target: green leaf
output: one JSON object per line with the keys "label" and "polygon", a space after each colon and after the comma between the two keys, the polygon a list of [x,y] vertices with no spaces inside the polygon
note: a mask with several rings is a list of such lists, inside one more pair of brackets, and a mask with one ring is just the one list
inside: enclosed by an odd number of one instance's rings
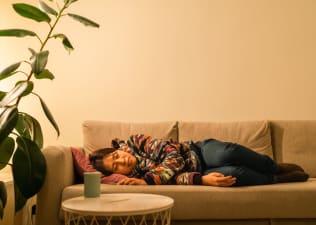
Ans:
{"label": "green leaf", "polygon": [[6,68],[2,71],[0,73],[0,80],[4,79],[14,74],[14,73],[19,67],[21,63],[22,62],[17,62],[19,63],[15,63]]}
{"label": "green leaf", "polygon": [[5,183],[2,181],[0,181],[0,218],[3,219],[4,211],[5,205],[6,207],[7,199],[7,193]]}
{"label": "green leaf", "polygon": [[41,51],[43,52],[36,53],[32,59],[33,60],[31,65],[32,67],[33,72],[36,74],[40,74],[45,68],[48,61],[48,59],[49,51]]}
{"label": "green leaf", "polygon": [[25,90],[21,95],[21,96],[25,96],[31,93],[33,89],[34,85],[32,81],[19,81],[15,84],[18,85],[22,83],[27,83],[27,88]]}
{"label": "green leaf", "polygon": [[28,48],[29,52],[30,50],[31,55],[30,60],[32,60],[36,54],[36,51],[31,48]]}
{"label": "green leaf", "polygon": [[59,128],[58,126],[49,109],[41,97],[37,95],[41,103],[41,105],[46,116],[52,125],[55,129],[57,133],[58,137],[60,134]]}
{"label": "green leaf", "polygon": [[74,50],[74,49],[68,38],[63,34],[56,34],[51,37],[57,38],[61,38],[62,40],[63,45],[66,50],[70,53],[70,51]]}
{"label": "green leaf", "polygon": [[15,3],[17,4],[13,4],[13,7],[16,12],[20,15],[27,18],[34,20],[38,22],[48,22],[48,24],[51,20],[49,16],[44,12],[43,12],[39,9],[31,5],[22,3]]}
{"label": "green leaf", "polygon": [[4,208],[1,198],[0,200],[0,218],[2,221],[4,214]]}
{"label": "green leaf", "polygon": [[32,140],[35,142],[40,149],[43,148],[43,142],[44,144],[43,137],[41,126],[40,124],[35,118],[31,117],[32,118],[33,128]]}
{"label": "green leaf", "polygon": [[27,49],[31,52],[32,56],[36,55],[36,51],[34,49],[30,48]]}
{"label": "green leaf", "polygon": [[19,63],[15,63],[9,66],[2,71],[1,70],[0,76],[6,75],[15,71],[20,66],[21,62],[17,62]]}
{"label": "green leaf", "polygon": [[20,191],[17,185],[14,182],[14,191],[15,207],[15,212],[16,212],[22,209],[26,203],[27,202],[27,198],[24,197]]}
{"label": "green leaf", "polygon": [[16,141],[18,145],[13,157],[13,164],[12,169],[14,180],[16,184],[18,189],[25,198],[29,198],[33,196],[38,193],[44,182],[46,173],[46,162],[42,152],[36,144],[36,143],[26,138],[22,137],[17,137]]}
{"label": "green leaf", "polygon": [[49,6],[44,2],[43,1],[39,1],[40,6],[42,10],[43,10],[47,13],[52,15],[57,16],[58,14],[54,9]]}
{"label": "green leaf", "polygon": [[37,36],[35,35],[37,34],[32,31],[27,30],[23,29],[8,29],[4,30],[0,30],[0,36],[9,36],[18,37],[33,36]]}
{"label": "green leaf", "polygon": [[2,169],[6,166],[10,159],[13,153],[15,147],[15,143],[14,139],[10,137],[7,137],[1,142],[0,147],[0,170]]}
{"label": "green leaf", "polygon": [[68,5],[69,5],[79,0],[64,0],[64,3]]}
{"label": "green leaf", "polygon": [[29,94],[33,91],[34,85],[32,81],[27,81],[28,86],[27,87],[26,89],[21,96],[25,96]]}
{"label": "green leaf", "polygon": [[6,108],[4,112],[1,113],[0,118],[0,143],[9,135],[15,126],[18,119],[18,110],[14,107],[9,107],[11,108]]}
{"label": "green leaf", "polygon": [[6,92],[0,91],[0,102],[6,94]]}
{"label": "green leaf", "polygon": [[2,99],[0,103],[0,108],[2,107],[6,107],[13,101],[21,95],[22,95],[25,90],[27,89],[28,85],[28,83],[26,82],[22,82],[18,84],[12,89],[8,92],[6,94]]}
{"label": "green leaf", "polygon": [[31,132],[32,122],[26,117],[25,117],[24,113],[19,113],[18,120],[16,124],[15,129],[20,135],[26,138],[31,139]]}
{"label": "green leaf", "polygon": [[86,18],[79,15],[68,13],[68,16],[72,17],[73,19],[78,21],[87,26],[97,27],[98,28],[100,27],[99,24],[96,23]]}
{"label": "green leaf", "polygon": [[47,69],[45,69],[39,74],[35,74],[35,78],[38,79],[48,79],[53,80],[55,78],[53,74]]}
{"label": "green leaf", "polygon": [[72,45],[67,37],[65,37],[62,42],[64,47],[69,53],[73,50],[74,50],[73,46]]}
{"label": "green leaf", "polygon": [[15,127],[15,128],[20,135],[31,140],[35,142],[40,149],[43,147],[43,139],[42,130],[39,122],[34,118],[32,116],[25,113],[19,113],[19,118]]}

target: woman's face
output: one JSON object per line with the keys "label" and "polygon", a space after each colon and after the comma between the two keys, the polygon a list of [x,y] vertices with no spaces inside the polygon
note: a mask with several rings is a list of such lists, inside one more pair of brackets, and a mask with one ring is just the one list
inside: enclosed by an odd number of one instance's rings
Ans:
{"label": "woman's face", "polygon": [[107,155],[103,158],[103,165],[106,170],[115,173],[127,175],[131,173],[136,164],[136,158],[131,154],[121,150],[117,150]]}

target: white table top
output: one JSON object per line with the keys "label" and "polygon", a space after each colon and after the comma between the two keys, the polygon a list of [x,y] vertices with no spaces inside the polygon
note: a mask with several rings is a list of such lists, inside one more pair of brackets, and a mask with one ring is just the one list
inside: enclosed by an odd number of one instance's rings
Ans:
{"label": "white table top", "polygon": [[68,212],[77,213],[83,215],[117,216],[140,215],[152,213],[159,212],[169,209],[173,206],[174,202],[172,198],[165,196],[153,194],[135,193],[114,193],[112,194],[101,194],[100,197],[94,198],[86,198],[82,196],[73,198],[63,201],[62,206],[63,210]]}

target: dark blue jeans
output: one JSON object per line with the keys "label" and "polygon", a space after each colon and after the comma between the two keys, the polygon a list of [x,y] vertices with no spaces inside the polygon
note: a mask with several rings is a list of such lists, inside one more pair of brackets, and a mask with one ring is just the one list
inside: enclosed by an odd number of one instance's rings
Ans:
{"label": "dark blue jeans", "polygon": [[213,139],[207,139],[207,140],[196,142],[195,144],[200,151],[200,157],[202,162],[203,174],[207,174],[213,172],[218,172],[222,173],[226,176],[230,175],[237,178],[236,182],[233,186],[259,185],[270,184],[275,183],[274,175],[276,171],[277,165],[269,156],[260,154],[256,152],[241,145],[228,142],[224,142]]}

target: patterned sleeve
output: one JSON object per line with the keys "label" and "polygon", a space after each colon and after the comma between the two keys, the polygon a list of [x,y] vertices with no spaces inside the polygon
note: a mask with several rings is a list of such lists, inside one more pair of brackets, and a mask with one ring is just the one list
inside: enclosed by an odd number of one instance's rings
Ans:
{"label": "patterned sleeve", "polygon": [[201,173],[197,172],[186,172],[179,174],[176,178],[176,184],[181,185],[201,185]]}
{"label": "patterned sleeve", "polygon": [[158,164],[149,168],[148,172],[144,175],[144,179],[147,183],[152,185],[169,184],[174,180],[175,176],[181,172],[185,164],[185,162],[178,149],[177,150],[177,145],[174,145],[168,142],[163,141],[160,139],[155,139],[147,135],[132,135],[128,142],[129,147],[137,148],[140,152],[144,152],[148,156],[154,161],[158,163]]}

